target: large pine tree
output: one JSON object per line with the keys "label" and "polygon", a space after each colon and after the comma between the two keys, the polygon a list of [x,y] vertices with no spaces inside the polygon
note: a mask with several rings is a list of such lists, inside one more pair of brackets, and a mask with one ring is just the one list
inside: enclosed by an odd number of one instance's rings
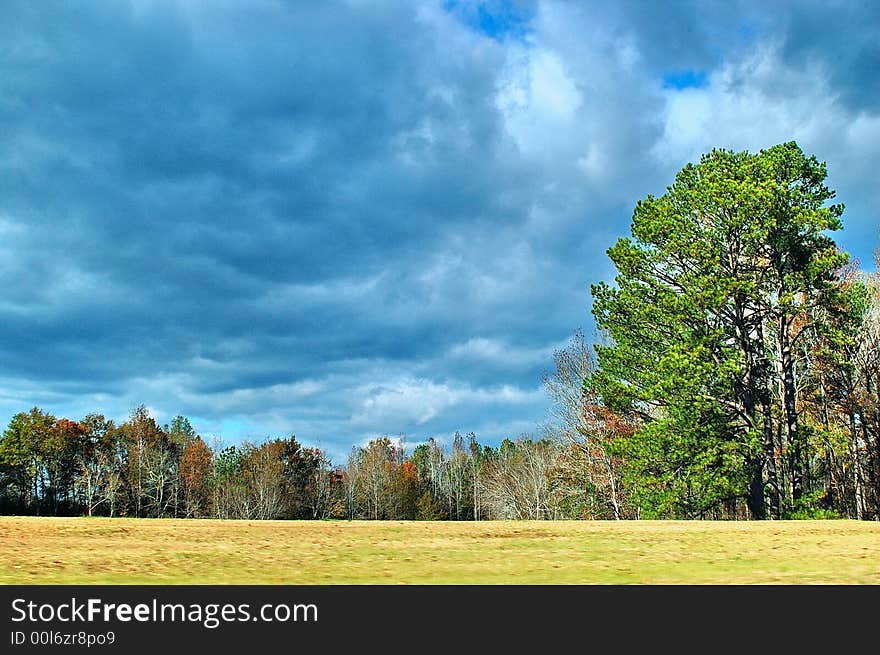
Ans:
{"label": "large pine tree", "polygon": [[814,157],[807,157],[794,142],[753,153],[715,150],[680,171],[664,195],[639,201],[633,214],[632,237],[620,239],[608,252],[618,271],[614,287],[603,283],[592,287],[596,323],[609,339],[597,348],[599,371],[591,381],[607,405],[637,417],[643,426],[624,445],[636,490],[648,515],[699,516],[712,508],[744,498],[753,517],[780,516],[797,505],[803,492],[804,452],[797,397],[798,366],[794,348],[801,337],[823,331],[821,308],[831,304],[838,272],[847,259],[826,232],[840,229],[843,205],[828,205],[835,193],[825,186],[826,167]]}

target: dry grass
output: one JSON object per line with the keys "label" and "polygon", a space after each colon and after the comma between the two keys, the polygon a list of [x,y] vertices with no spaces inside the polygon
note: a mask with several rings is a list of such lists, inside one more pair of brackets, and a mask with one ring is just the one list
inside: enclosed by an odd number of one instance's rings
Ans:
{"label": "dry grass", "polygon": [[844,521],[737,523],[685,522],[483,522],[477,523],[377,522],[251,522],[245,521],[0,517],[0,584],[18,584],[628,584],[753,584],[792,583],[880,584],[880,524]]}

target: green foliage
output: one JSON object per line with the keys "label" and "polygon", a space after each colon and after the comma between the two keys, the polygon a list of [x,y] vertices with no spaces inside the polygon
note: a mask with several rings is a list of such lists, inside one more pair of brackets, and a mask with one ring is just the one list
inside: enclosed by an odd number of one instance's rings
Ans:
{"label": "green foliage", "polygon": [[720,422],[713,422],[708,416],[696,421],[689,415],[679,416],[679,408],[671,408],[662,418],[648,423],[629,438],[619,440],[615,445],[616,452],[624,462],[625,483],[632,491],[633,499],[643,510],[643,517],[656,519],[679,518],[703,518],[720,503],[737,497],[747,483],[743,462],[743,444]]}
{"label": "green foliage", "polygon": [[[596,347],[599,369],[588,382],[606,406],[640,422],[642,427],[620,447],[626,460],[629,482],[647,514],[654,516],[697,516],[729,497],[749,498],[754,513],[762,513],[752,480],[778,494],[774,469],[764,476],[763,462],[777,458],[773,435],[780,408],[771,406],[775,371],[772,360],[776,325],[790,329],[796,316],[832,306],[840,267],[848,260],[825,232],[841,228],[842,205],[825,205],[835,194],[824,186],[825,165],[804,154],[795,143],[785,143],[755,154],[715,150],[681,170],[664,195],[640,200],[633,214],[631,238],[622,238],[607,253],[618,270],[614,286],[602,283],[593,286],[593,313],[608,341]],[[790,344],[791,338],[782,333],[779,344]],[[825,329],[817,319],[815,330]]]}
{"label": "green foliage", "polygon": [[426,491],[421,494],[416,503],[417,515],[417,519],[424,521],[445,520],[448,516],[447,512],[442,502],[434,497],[430,491]]}
{"label": "green foliage", "polygon": [[164,426],[163,430],[173,442],[180,444],[185,444],[197,437],[196,431],[186,417],[179,415],[174,418],[169,426]]}
{"label": "green foliage", "polygon": [[838,520],[843,518],[838,512],[824,508],[814,507],[812,508],[802,508],[789,513],[785,518],[789,520]]}
{"label": "green foliage", "polygon": [[16,414],[11,420],[0,440],[0,465],[7,483],[17,489],[20,510],[40,512],[40,503],[42,495],[43,477],[41,476],[47,456],[52,457],[57,442],[51,437],[56,418],[34,406],[28,413],[23,412]]}
{"label": "green foliage", "polygon": [[241,454],[234,444],[223,449],[217,456],[215,462],[215,474],[219,477],[224,477],[235,476],[241,471],[242,465],[242,461]]}

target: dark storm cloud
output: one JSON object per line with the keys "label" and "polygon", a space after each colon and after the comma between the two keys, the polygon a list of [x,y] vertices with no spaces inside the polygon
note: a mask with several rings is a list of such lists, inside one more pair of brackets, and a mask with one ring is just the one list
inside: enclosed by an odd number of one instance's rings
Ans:
{"label": "dark storm cloud", "polygon": [[784,31],[784,53],[787,61],[796,67],[819,63],[828,72],[834,87],[840,94],[841,99],[849,108],[877,113],[880,108],[880,78],[877,73],[880,68],[880,6],[876,3],[808,2],[777,17]]}
{"label": "dark storm cloud", "polygon": [[[735,119],[695,132],[691,121],[740,97],[795,126],[799,108],[814,99],[802,72],[818,62],[826,92],[840,98],[833,120],[859,128],[850,138],[872,133],[876,10],[838,12],[855,47],[842,58],[829,51],[844,37],[817,31],[830,17],[824,6],[773,14],[747,3],[597,4],[506,2],[125,3],[7,3],[0,31],[0,412],[8,415],[37,403],[73,416],[97,409],[118,417],[143,401],[165,419],[180,411],[195,417],[199,427],[231,439],[293,430],[308,442],[319,440],[337,456],[358,440],[380,433],[410,432],[413,439],[471,429],[489,441],[537,426],[547,402],[538,388],[551,354],[578,325],[590,329],[588,283],[612,274],[603,250],[625,231],[635,199],[662,189],[691,152],[729,143],[753,149],[785,134],[738,131]],[[839,156],[841,187],[854,195],[856,234],[868,235],[863,185],[872,181],[871,151],[823,140],[819,123],[804,137],[832,165]],[[758,76],[749,57],[766,52]],[[701,84],[663,85],[689,75]]]}

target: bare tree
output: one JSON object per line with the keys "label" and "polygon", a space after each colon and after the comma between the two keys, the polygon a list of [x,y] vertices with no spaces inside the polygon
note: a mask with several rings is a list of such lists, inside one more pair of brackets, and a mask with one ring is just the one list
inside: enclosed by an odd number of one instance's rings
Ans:
{"label": "bare tree", "polygon": [[315,460],[315,466],[312,473],[313,481],[313,488],[310,498],[311,515],[313,519],[323,519],[330,515],[333,489],[330,467],[331,463],[325,454],[320,449],[313,449]]}
{"label": "bare tree", "polygon": [[554,481],[554,472],[559,463],[560,449],[559,442],[549,440],[533,441],[525,435],[515,441],[505,440],[495,455],[485,463],[485,471],[481,478],[483,509],[491,519],[508,519],[550,520],[564,517]]}
{"label": "bare tree", "polygon": [[244,506],[241,508],[242,518],[265,520],[281,518],[284,510],[284,487],[282,457],[283,441],[266,441],[258,447],[247,443],[242,446],[242,469],[247,489]]}
{"label": "bare tree", "polygon": [[107,420],[103,415],[89,414],[80,422],[82,436],[76,457],[76,473],[74,484],[80,494],[88,516],[92,516],[93,512],[103,503],[108,500],[106,494],[102,496],[102,491],[110,482],[109,478],[113,465],[112,459],[105,456],[107,449],[112,447],[112,434],[115,428],[112,420]]}
{"label": "bare tree", "polygon": [[566,348],[554,353],[555,371],[544,376],[544,384],[552,399],[551,418],[546,430],[550,439],[557,438],[567,446],[560,460],[559,473],[562,487],[572,503],[582,505],[585,514],[593,518],[611,518],[619,520],[625,517],[626,510],[620,482],[619,463],[613,455],[610,444],[617,438],[632,432],[632,427],[622,418],[601,404],[597,395],[591,392],[587,385],[596,368],[592,350],[581,331],[577,331]]}

